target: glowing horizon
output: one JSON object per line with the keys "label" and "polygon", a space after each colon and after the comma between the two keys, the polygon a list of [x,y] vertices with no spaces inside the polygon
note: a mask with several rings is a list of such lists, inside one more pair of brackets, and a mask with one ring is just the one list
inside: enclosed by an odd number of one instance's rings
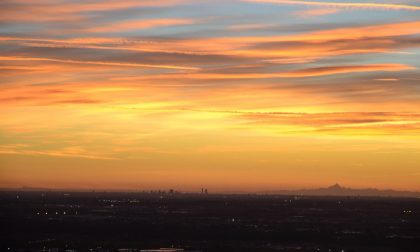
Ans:
{"label": "glowing horizon", "polygon": [[351,188],[374,188],[420,191],[420,49],[420,2],[416,0],[392,1],[233,0],[229,1],[192,0],[70,0],[6,0],[0,4],[0,158],[0,187],[25,187],[127,190],[169,188],[191,191],[204,187],[212,191],[254,191],[324,187],[337,182]]}

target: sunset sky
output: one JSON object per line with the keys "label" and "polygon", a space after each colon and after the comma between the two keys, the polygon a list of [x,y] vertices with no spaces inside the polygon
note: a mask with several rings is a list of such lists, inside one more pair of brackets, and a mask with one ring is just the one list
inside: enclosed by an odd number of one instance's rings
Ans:
{"label": "sunset sky", "polygon": [[176,189],[183,191],[198,191],[201,187],[220,192],[236,191],[251,192],[268,190],[324,187],[337,182],[348,187],[361,188],[370,187],[420,191],[420,0],[332,1],[290,0],[16,0],[1,0],[0,9],[0,187],[29,187],[122,190]]}

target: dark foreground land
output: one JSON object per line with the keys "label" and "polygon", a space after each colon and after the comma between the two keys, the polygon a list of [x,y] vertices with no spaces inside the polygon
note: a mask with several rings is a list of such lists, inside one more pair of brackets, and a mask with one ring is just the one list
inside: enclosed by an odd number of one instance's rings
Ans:
{"label": "dark foreground land", "polygon": [[409,252],[420,251],[420,199],[337,197],[315,197],[232,195],[124,193],[4,192],[0,192],[0,250],[6,251],[139,251],[166,247],[184,249],[184,251],[361,251],[377,252],[400,251]]}

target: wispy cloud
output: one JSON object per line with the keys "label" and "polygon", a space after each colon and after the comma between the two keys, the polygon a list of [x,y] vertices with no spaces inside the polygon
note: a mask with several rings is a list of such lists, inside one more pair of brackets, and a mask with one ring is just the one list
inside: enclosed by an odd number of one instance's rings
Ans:
{"label": "wispy cloud", "polygon": [[[94,61],[86,61],[76,60],[64,59],[42,58],[22,57],[10,56],[0,57],[0,61],[42,61],[62,63],[75,64],[99,65],[107,66],[124,67],[132,67],[155,68],[171,69],[188,70],[196,70],[199,68],[193,67],[184,66],[164,65],[143,64],[131,63],[112,62]],[[25,70],[25,66],[17,66],[17,69],[21,69],[18,67],[22,67],[23,70]],[[3,66],[6,67],[15,67],[13,66]],[[32,69],[30,66],[28,70]],[[33,69],[37,69],[36,67]]]}
{"label": "wispy cloud", "polygon": [[302,18],[307,18],[323,16],[339,13],[341,11],[337,8],[315,8],[317,9],[312,9],[299,11],[292,13],[295,15]]}
{"label": "wispy cloud", "polygon": [[173,26],[193,24],[195,20],[187,19],[149,19],[145,20],[136,20],[124,21],[95,27],[88,29],[89,32],[96,33],[102,33],[117,32],[133,30],[149,29],[158,27]]}
{"label": "wispy cloud", "polygon": [[1,13],[2,14],[0,20],[8,22],[40,22],[63,21],[75,21],[89,18],[89,13],[108,12],[112,11],[125,10],[135,8],[144,8],[163,7],[181,5],[192,1],[189,0],[141,0],[143,1],[129,0],[122,1],[116,0],[90,1],[76,1],[72,2],[64,1],[13,1],[7,0],[2,3],[3,7]]}
{"label": "wispy cloud", "polygon": [[223,73],[208,73],[202,72],[183,74],[172,74],[156,76],[128,77],[116,78],[116,80],[136,80],[152,78],[163,79],[179,78],[192,79],[253,79],[276,78],[294,78],[311,77],[328,75],[349,73],[370,72],[379,71],[392,72],[397,71],[412,70],[417,68],[408,65],[400,64],[372,64],[370,65],[358,65],[336,66],[319,67],[295,70],[286,72],[270,73],[239,73],[235,74]]}
{"label": "wispy cloud", "polygon": [[29,149],[27,145],[0,145],[0,154],[26,155],[35,156],[41,155],[58,157],[77,158],[95,159],[104,160],[114,160],[118,158],[104,156],[100,154],[90,152],[84,149],[79,146],[66,147],[61,149],[55,150],[44,150],[40,151],[34,150]]}
{"label": "wispy cloud", "polygon": [[283,4],[301,5],[318,6],[332,7],[341,8],[349,8],[370,9],[374,9],[395,10],[405,10],[418,11],[420,10],[420,6],[400,4],[376,3],[366,2],[368,3],[360,2],[330,2],[312,1],[290,0],[243,0],[241,1],[250,2],[262,3]]}

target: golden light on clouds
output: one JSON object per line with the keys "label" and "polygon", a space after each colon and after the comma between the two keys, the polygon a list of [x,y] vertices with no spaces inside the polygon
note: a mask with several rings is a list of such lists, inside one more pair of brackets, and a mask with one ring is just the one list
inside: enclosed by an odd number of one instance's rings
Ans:
{"label": "golden light on clouds", "polygon": [[398,2],[388,3],[255,0],[217,3],[210,1],[64,1],[54,5],[49,1],[11,1],[2,2],[0,34],[0,182],[3,187],[31,186],[35,187],[131,190],[174,187],[183,190],[194,190],[204,186],[214,191],[257,191],[281,188],[316,187],[336,182],[355,187],[371,187],[419,190],[420,136],[419,42],[420,34],[419,5]]}

